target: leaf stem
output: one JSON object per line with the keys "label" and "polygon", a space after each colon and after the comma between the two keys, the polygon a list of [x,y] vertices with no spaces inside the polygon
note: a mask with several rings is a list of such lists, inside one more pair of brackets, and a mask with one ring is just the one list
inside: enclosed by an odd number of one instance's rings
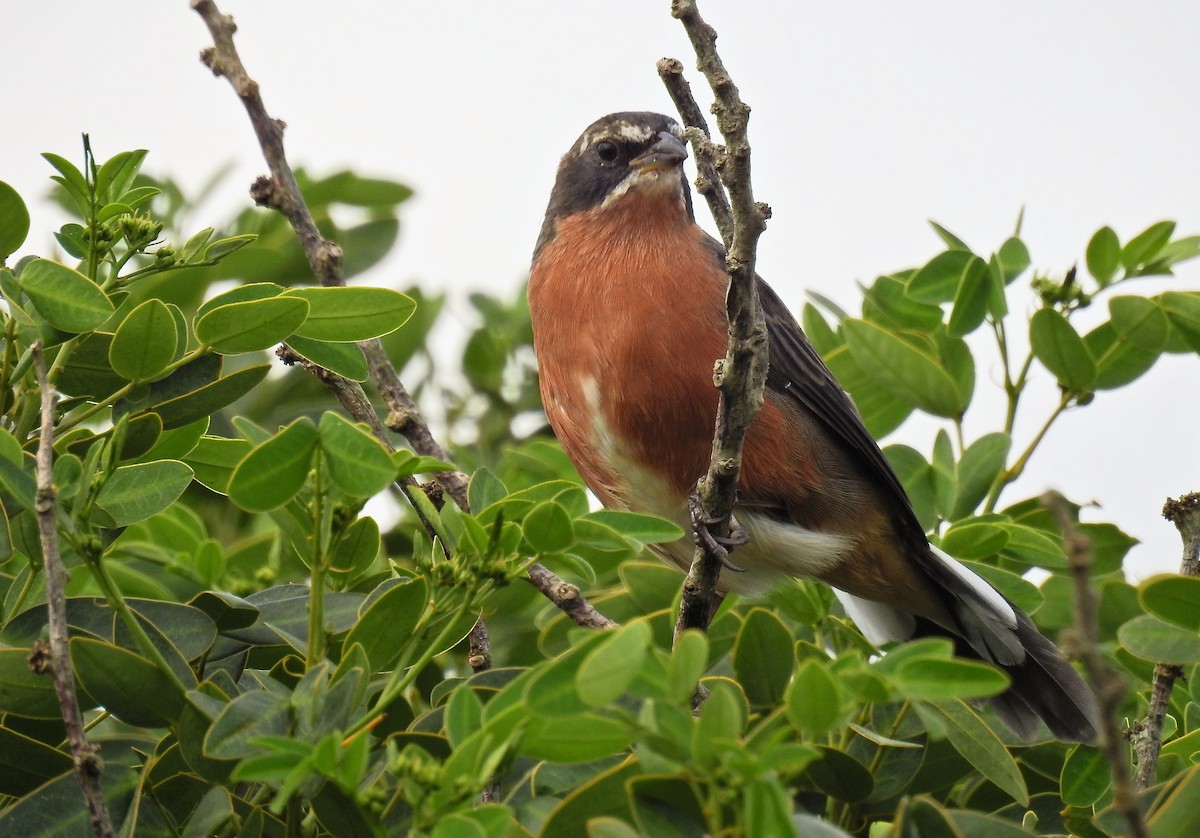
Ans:
{"label": "leaf stem", "polygon": [[319,452],[314,459],[314,488],[312,500],[312,513],[313,527],[310,572],[309,613],[305,668],[308,672],[325,658],[326,642],[324,619],[324,565],[325,559],[323,546],[324,512],[325,503],[322,467],[322,456]]}
{"label": "leaf stem", "polygon": [[999,497],[1003,489],[1018,478],[1023,472],[1035,450],[1040,444],[1054,422],[1058,419],[1071,403],[1073,397],[1071,393],[1063,392],[1058,405],[1039,430],[1033,439],[1012,466],[998,474],[991,487],[983,510],[986,514],[993,512]]}

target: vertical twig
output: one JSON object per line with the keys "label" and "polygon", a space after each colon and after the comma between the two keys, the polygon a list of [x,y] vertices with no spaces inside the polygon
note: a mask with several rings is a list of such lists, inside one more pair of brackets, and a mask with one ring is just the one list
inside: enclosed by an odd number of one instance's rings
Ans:
{"label": "vertical twig", "polygon": [[73,666],[69,646],[65,590],[67,574],[60,555],[56,528],[57,494],[52,482],[54,417],[57,395],[49,385],[42,345],[39,340],[32,347],[33,360],[41,396],[41,422],[36,459],[36,485],[35,508],[44,563],[49,633],[49,661],[44,660],[44,651],[36,646],[31,657],[31,665],[35,671],[43,671],[48,666],[53,679],[77,773],[86,803],[93,832],[97,837],[110,838],[115,834],[101,786],[102,764],[96,747],[86,740],[81,712],[75,691]]}
{"label": "vertical twig", "polygon": [[[755,269],[756,247],[770,210],[754,200],[750,174],[750,148],[747,132],[750,109],[742,100],[716,49],[716,31],[701,18],[695,0],[673,0],[670,13],[682,22],[697,57],[697,65],[715,95],[713,110],[725,147],[709,147],[707,129],[677,69],[678,62],[660,61],[658,69],[674,98],[684,103],[680,116],[697,130],[688,132],[702,164],[711,155],[711,171],[703,174],[704,179],[715,177],[728,193],[733,229],[721,233],[727,237],[726,267],[730,280],[726,301],[730,340],[725,358],[716,362],[713,379],[720,393],[709,469],[697,486],[697,502],[693,507],[694,534],[698,545],[685,582],[675,636],[690,627],[706,628],[720,599],[716,586],[722,564],[728,565],[726,548],[744,534],[733,519],[733,507],[740,471],[744,436],[762,404],[767,368],[767,333],[757,293]],[[720,224],[723,217],[721,197],[707,195]]]}
{"label": "vertical twig", "polygon": [[[232,39],[237,27],[231,16],[223,14],[212,0],[192,0],[192,7],[206,24],[215,45],[202,51],[200,60],[217,76],[227,79],[246,109],[272,176],[256,179],[250,193],[258,204],[276,209],[288,219],[301,244],[315,276],[326,286],[343,285],[341,247],[321,236],[297,184],[283,146],[284,121],[270,117],[259,91],[259,85],[248,75]],[[386,428],[404,436],[417,454],[449,462],[447,451],[435,439],[423,415],[400,378],[378,339],[359,343],[366,359],[371,378],[387,407]],[[393,447],[361,385],[306,362],[288,348],[279,355],[288,363],[299,362],[325,385],[356,420],[367,423],[386,446]],[[437,482],[462,510],[469,511],[467,476],[458,470],[436,473]],[[581,597],[552,601],[575,619],[602,621],[607,620]],[[536,563],[531,568],[531,582],[544,593],[562,588],[563,583],[549,570]],[[490,660],[490,653],[483,647],[472,647],[472,654],[487,652],[482,658]],[[486,629],[474,636],[482,642],[486,637]]]}
{"label": "vertical twig", "polygon": [[[1137,785],[1144,790],[1154,784],[1162,742],[1163,726],[1174,684],[1183,673],[1182,666],[1159,662],[1155,667],[1146,719],[1136,724],[1132,738],[1137,767]],[[1192,493],[1177,499],[1169,499],[1164,505],[1162,515],[1175,525],[1184,543],[1180,569],[1181,575],[1200,576],[1200,493]]]}
{"label": "vertical twig", "polygon": [[1098,744],[1110,768],[1115,808],[1122,814],[1128,826],[1128,835],[1134,838],[1149,838],[1150,833],[1139,800],[1118,720],[1127,685],[1103,659],[1099,646],[1099,629],[1098,620],[1099,598],[1090,578],[1093,557],[1090,539],[1079,531],[1072,517],[1068,502],[1061,494],[1051,491],[1042,496],[1042,502],[1054,517],[1063,535],[1067,561],[1074,581],[1076,624],[1065,638],[1065,644],[1082,662],[1099,709]]}

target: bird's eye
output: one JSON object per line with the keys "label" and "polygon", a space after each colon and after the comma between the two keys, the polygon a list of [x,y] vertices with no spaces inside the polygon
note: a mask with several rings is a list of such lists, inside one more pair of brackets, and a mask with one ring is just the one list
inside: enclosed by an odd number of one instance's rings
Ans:
{"label": "bird's eye", "polygon": [[619,148],[615,142],[608,140],[602,140],[596,144],[595,151],[599,159],[604,163],[611,163],[617,160],[620,152]]}

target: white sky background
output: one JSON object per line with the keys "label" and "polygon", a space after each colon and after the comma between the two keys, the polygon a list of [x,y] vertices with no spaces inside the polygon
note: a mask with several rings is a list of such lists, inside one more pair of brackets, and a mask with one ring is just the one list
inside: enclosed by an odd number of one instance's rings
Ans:
{"label": "white sky background", "polygon": [[[1200,4],[1189,2],[829,2],[701,0],[701,11],[719,30],[722,56],[754,112],[751,127],[756,194],[775,210],[759,250],[759,270],[797,312],[810,288],[858,311],[857,281],[927,261],[940,247],[925,219],[937,219],[984,254],[1002,243],[1025,206],[1024,236],[1037,267],[1059,274],[1081,258],[1090,233],[1108,223],[1126,240],[1157,219],[1177,219],[1180,233],[1200,233]],[[404,206],[399,252],[365,281],[450,291],[465,329],[469,289],[513,290],[523,280],[560,155],[587,124],[609,111],[635,109],[672,110],[653,65],[667,54],[694,63],[681,26],[668,15],[669,0],[462,2],[342,2],[222,0],[239,24],[238,46],[273,115],[286,120],[289,158],[318,175],[346,167],[411,184],[418,196]],[[244,113],[225,81],[216,79],[195,60],[209,35],[185,0],[7,1],[0,11],[0,176],[30,200],[49,185],[42,150],[79,158],[79,133],[88,131],[100,157],[137,146],[152,150],[146,168],[196,187],[224,162],[236,161],[235,176],[200,220],[223,220],[245,201],[245,185],[265,169]],[[1195,444],[1200,360],[1169,355],[1132,387],[1099,395],[1091,407],[1061,418],[1009,501],[1055,486],[1074,500],[1102,502],[1089,519],[1114,521],[1144,542],[1131,553],[1134,576],[1178,568],[1179,538],[1158,513],[1164,498],[1200,489],[1200,452]],[[997,428],[996,369],[984,367],[966,426],[970,437]],[[1018,424],[1017,446],[1023,446],[1057,394],[1044,375]],[[50,252],[59,213],[37,204],[27,251]],[[1140,281],[1136,293],[1200,286],[1200,266],[1184,266],[1177,280]],[[934,424],[913,420],[891,437],[930,451]],[[709,100],[697,73],[688,75],[703,104]]]}

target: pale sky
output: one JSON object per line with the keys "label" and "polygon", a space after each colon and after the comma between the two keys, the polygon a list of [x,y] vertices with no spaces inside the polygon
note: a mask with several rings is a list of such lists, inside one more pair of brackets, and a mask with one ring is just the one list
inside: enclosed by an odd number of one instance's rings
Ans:
{"label": "pale sky", "polygon": [[[812,288],[857,312],[857,282],[929,260],[939,247],[925,220],[936,219],[985,254],[1001,244],[1024,206],[1024,236],[1038,268],[1059,274],[1078,260],[1092,231],[1109,223],[1125,241],[1155,220],[1176,219],[1181,233],[1200,233],[1200,3],[1175,2],[809,2],[701,0],[701,11],[718,28],[723,58],[754,111],[751,127],[756,194],[775,210],[759,250],[759,270],[797,312]],[[318,175],[344,168],[405,181],[418,193],[402,210],[402,238],[397,254],[365,281],[401,287],[414,282],[455,297],[457,317],[467,318],[466,293],[472,289],[514,290],[524,278],[559,156],[590,121],[614,110],[672,110],[653,65],[666,55],[694,64],[681,26],[668,15],[669,0],[413,3],[224,0],[220,6],[239,21],[238,45],[273,114],[287,121],[290,159]],[[215,79],[195,59],[209,36],[186,0],[7,0],[0,18],[6,37],[0,56],[0,176],[29,198],[42,193],[50,170],[38,153],[51,150],[77,160],[80,132],[88,131],[100,156],[135,147],[151,149],[146,168],[196,186],[227,160],[236,162],[235,176],[201,219],[223,220],[245,203],[244,186],[265,169],[244,113],[225,81]],[[1131,555],[1134,576],[1178,568],[1179,538],[1159,514],[1164,498],[1200,489],[1200,448],[1195,444],[1200,359],[1170,356],[1132,387],[1099,395],[1091,407],[1062,418],[1008,501],[1057,487],[1074,500],[1102,503],[1084,519],[1113,521],[1144,542]],[[966,424],[969,437],[997,428],[994,369],[984,368]],[[28,251],[48,252],[60,215],[36,204]],[[1144,281],[1133,292],[1200,288],[1200,266],[1188,265],[1176,279]],[[934,424],[912,420],[890,438],[930,451]],[[1016,446],[1023,446],[1044,410],[1031,404],[1018,424]],[[1034,389],[1044,405],[1056,397],[1053,382],[1043,375]],[[700,77],[690,74],[699,99],[708,102]]]}

